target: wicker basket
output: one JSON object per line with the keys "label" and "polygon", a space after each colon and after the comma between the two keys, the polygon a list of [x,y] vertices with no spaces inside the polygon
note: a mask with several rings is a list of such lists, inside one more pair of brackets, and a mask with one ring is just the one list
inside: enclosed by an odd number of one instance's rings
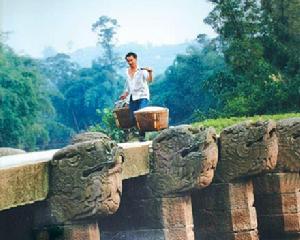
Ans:
{"label": "wicker basket", "polygon": [[167,108],[157,107],[146,107],[144,108],[134,112],[135,118],[136,118],[137,126],[140,130],[145,131],[157,131],[159,130],[168,128],[169,118],[169,111]]}
{"label": "wicker basket", "polygon": [[113,111],[114,112],[114,116],[115,118],[116,124],[118,128],[127,129],[132,127],[135,126],[135,123],[130,116],[130,111],[128,107],[121,107],[123,108],[118,108]]}

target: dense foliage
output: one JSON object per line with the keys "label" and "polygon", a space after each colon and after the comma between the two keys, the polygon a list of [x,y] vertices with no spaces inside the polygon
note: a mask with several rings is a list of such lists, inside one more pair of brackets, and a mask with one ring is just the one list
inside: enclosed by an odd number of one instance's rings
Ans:
{"label": "dense foliage", "polygon": [[[163,74],[156,77],[151,87],[151,104],[169,107],[171,124],[200,121],[204,124],[215,124],[211,121],[203,122],[205,119],[222,117],[226,120],[216,120],[217,127],[232,123],[232,116],[249,116],[300,111],[300,3],[296,0],[209,0],[215,6],[205,20],[219,35],[214,40],[200,34],[196,42],[188,48],[185,54],[179,54]],[[111,108],[122,90],[124,82],[123,76],[119,74],[124,63],[115,52],[116,36],[119,26],[117,20],[102,15],[91,27],[98,37],[98,42],[102,50],[99,58],[95,59],[91,67],[83,68],[72,62],[70,56],[63,54],[37,60],[17,55],[0,41],[0,146],[20,147],[30,149],[63,147],[73,133],[90,129],[105,132],[118,141],[124,140],[124,133],[116,128]]]}
{"label": "dense foliage", "polygon": [[[67,54],[59,54],[45,59],[35,60],[28,57],[20,57],[2,43],[0,47],[0,141],[0,146],[7,146],[25,148],[54,148],[61,147],[67,144],[72,134],[85,130],[90,126],[99,123],[100,119],[105,119],[106,115],[105,108],[112,107],[123,87],[123,78],[117,73],[122,65],[114,50],[115,34],[118,26],[117,21],[103,15],[91,28],[98,34],[98,41],[105,52],[95,60],[90,68],[80,68],[77,64],[73,63]],[[105,121],[99,124],[105,128]]]}
{"label": "dense foliage", "polygon": [[198,38],[199,42],[188,48],[186,54],[178,55],[173,64],[166,71],[164,75],[153,85],[151,90],[152,94],[152,104],[164,106],[169,108],[172,123],[177,123],[191,121],[196,117],[197,119],[213,114],[209,106],[211,105],[212,99],[211,94],[204,89],[204,85],[205,81],[215,74],[219,70],[224,68],[224,63],[223,58],[215,49],[215,43],[209,41],[205,38]]}
{"label": "dense foliage", "polygon": [[218,33],[218,37],[208,42],[202,34],[197,37],[201,47],[189,49],[185,55],[178,55],[173,64],[152,88],[153,98],[153,103],[166,106],[170,109],[172,123],[189,122],[209,118],[235,116],[251,116],[257,114],[272,114],[282,112],[300,111],[300,41],[299,37],[300,27],[300,7],[299,1],[278,0],[266,1],[251,0],[247,1],[239,0],[210,0],[214,7],[205,20]]}
{"label": "dense foliage", "polygon": [[117,127],[115,119],[114,114],[111,108],[104,108],[103,111],[98,110],[97,112],[99,116],[101,121],[100,122],[90,127],[88,130],[94,132],[94,131],[98,132],[102,132],[106,134],[116,141],[119,142],[123,142],[125,141],[127,136],[126,136],[125,132]]}
{"label": "dense foliage", "polygon": [[203,121],[197,122],[192,123],[193,126],[214,127],[219,134],[224,128],[237,124],[244,122],[251,121],[249,122],[263,121],[272,120],[276,121],[289,118],[293,118],[297,117],[298,118],[300,117],[300,113],[289,113],[285,114],[265,115],[255,115],[251,117],[231,117],[225,118],[207,119]]}
{"label": "dense foliage", "polygon": [[212,26],[219,35],[221,49],[224,54],[226,64],[226,68],[218,73],[207,81],[206,87],[213,95],[215,99],[218,99],[218,103],[215,108],[221,115],[230,116],[236,116],[293,111],[299,111],[300,95],[300,78],[299,29],[294,27],[295,24],[299,26],[300,11],[299,4],[295,1],[263,1],[251,0],[247,1],[237,0],[232,0],[216,1],[212,0],[214,8],[205,21]]}
{"label": "dense foliage", "polygon": [[45,144],[49,138],[47,131],[44,130],[43,123],[39,121],[42,115],[50,115],[53,111],[52,107],[48,99],[46,94],[41,91],[41,86],[43,85],[43,81],[36,68],[36,65],[32,59],[24,57],[20,57],[14,54],[12,50],[1,44],[0,47],[0,146],[11,146],[31,149],[40,144]]}

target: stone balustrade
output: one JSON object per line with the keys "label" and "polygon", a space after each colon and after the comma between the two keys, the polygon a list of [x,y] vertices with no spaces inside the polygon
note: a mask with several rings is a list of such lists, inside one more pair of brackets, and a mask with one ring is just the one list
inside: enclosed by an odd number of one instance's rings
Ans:
{"label": "stone balustrade", "polygon": [[[0,149],[3,155],[0,158],[0,211],[3,210],[28,204],[43,200],[47,198],[49,187],[49,164],[55,153],[59,151],[58,149],[39,152],[35,152],[25,153],[24,151],[9,149],[8,148]],[[126,179],[145,175],[149,173],[149,148],[153,142],[149,141],[142,143],[123,143],[117,144],[124,150],[124,159],[122,175],[121,179]]]}
{"label": "stone balustrade", "polygon": [[[7,159],[23,159],[31,154],[0,157],[1,186],[0,197],[0,239],[3,233],[6,239],[18,239],[9,236],[9,231],[2,229],[4,225],[11,226],[4,220],[16,215],[20,206],[39,201],[27,206],[30,218],[29,227],[35,230],[34,235],[37,240],[80,239],[123,240],[130,239],[209,240],[220,239],[224,240],[291,239],[300,239],[300,151],[300,118],[294,118],[277,122],[271,121],[238,124],[224,129],[218,138],[214,129],[210,128],[193,127],[186,125],[164,130],[152,142],[116,144],[103,134],[87,133],[75,137],[71,145],[59,150],[49,151],[47,159],[38,159],[32,162],[12,163],[3,167]],[[9,197],[6,193],[17,192],[22,194]],[[28,198],[27,192],[37,193]],[[22,240],[33,239],[23,235]]]}
{"label": "stone balustrade", "polygon": [[47,197],[49,187],[48,174],[48,164],[57,150],[52,150],[36,153],[21,153],[17,155],[13,155],[0,157],[0,211],[14,207],[24,205],[43,200]]}

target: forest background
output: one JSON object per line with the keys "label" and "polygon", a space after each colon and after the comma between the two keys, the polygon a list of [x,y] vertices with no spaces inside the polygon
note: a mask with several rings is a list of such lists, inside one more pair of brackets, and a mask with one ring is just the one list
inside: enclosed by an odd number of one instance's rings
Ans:
{"label": "forest background", "polygon": [[[185,51],[177,54],[170,65],[163,68],[155,77],[155,81],[151,86],[151,105],[168,107],[170,111],[170,124],[192,123],[210,119],[257,115],[299,112],[300,108],[300,3],[296,0],[210,0],[213,8],[204,21],[213,28],[217,35],[213,39],[200,32],[195,40],[184,45]],[[112,112],[115,102],[123,89],[125,78],[124,70],[125,64],[124,58],[117,50],[116,40],[120,27],[117,20],[108,16],[101,16],[90,26],[98,39],[98,54],[90,66],[79,65],[72,56],[64,53],[53,53],[44,58],[34,58],[17,53],[7,45],[8,33],[2,32],[0,38],[0,147],[15,147],[31,150],[57,148],[66,145],[73,134],[91,129],[106,132],[118,141],[122,141],[122,132],[115,128]],[[160,52],[165,51],[161,47]]]}

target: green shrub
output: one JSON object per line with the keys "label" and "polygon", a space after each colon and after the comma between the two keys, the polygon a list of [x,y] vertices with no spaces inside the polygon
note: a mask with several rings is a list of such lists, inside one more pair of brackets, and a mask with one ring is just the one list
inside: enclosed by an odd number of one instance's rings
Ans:
{"label": "green shrub", "polygon": [[296,117],[300,117],[300,113],[287,113],[287,114],[267,115],[258,115],[251,117],[234,117],[228,118],[208,119],[200,122],[196,122],[191,125],[198,126],[202,126],[209,127],[207,126],[214,127],[217,131],[218,133],[222,131],[225,128],[232,125],[249,120],[254,122],[257,121],[269,120],[270,119],[275,120],[275,121],[283,119]]}
{"label": "green shrub", "polygon": [[125,140],[125,134],[123,130],[118,128],[116,124],[113,112],[113,110],[105,107],[103,111],[97,110],[97,114],[99,115],[101,119],[101,123],[91,126],[90,126],[88,130],[91,131],[102,132],[106,134],[112,138],[114,140],[118,142],[124,142]]}

